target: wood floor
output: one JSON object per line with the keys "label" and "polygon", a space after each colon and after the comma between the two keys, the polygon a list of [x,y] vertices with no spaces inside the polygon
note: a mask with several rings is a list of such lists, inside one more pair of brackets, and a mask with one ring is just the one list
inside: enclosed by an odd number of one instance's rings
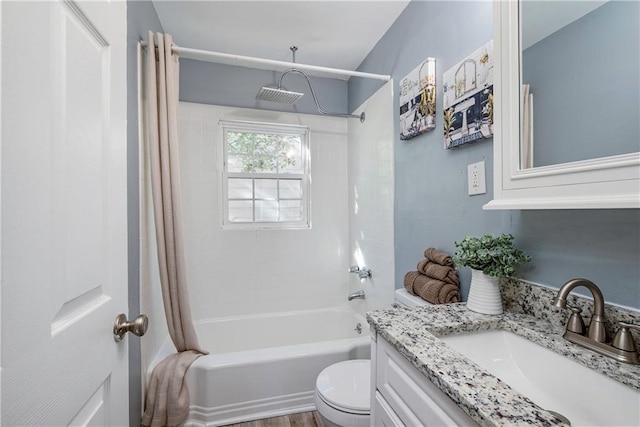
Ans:
{"label": "wood floor", "polygon": [[311,412],[306,412],[271,418],[233,424],[224,427],[324,427],[320,415],[316,410]]}

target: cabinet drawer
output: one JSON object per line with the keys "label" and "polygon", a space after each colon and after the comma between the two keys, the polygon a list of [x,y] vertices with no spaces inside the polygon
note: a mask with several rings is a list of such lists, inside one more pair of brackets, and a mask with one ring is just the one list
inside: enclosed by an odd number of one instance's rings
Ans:
{"label": "cabinet drawer", "polygon": [[378,339],[376,346],[377,359],[376,368],[376,387],[384,399],[398,416],[404,424],[409,426],[422,425],[426,426],[435,425],[439,426],[478,425],[445,394],[441,391],[414,367],[388,343],[382,339]]}
{"label": "cabinet drawer", "polygon": [[373,413],[374,418],[372,418],[372,425],[378,427],[404,427],[404,424],[387,403],[379,392],[376,392],[375,395],[374,405],[375,405]]}

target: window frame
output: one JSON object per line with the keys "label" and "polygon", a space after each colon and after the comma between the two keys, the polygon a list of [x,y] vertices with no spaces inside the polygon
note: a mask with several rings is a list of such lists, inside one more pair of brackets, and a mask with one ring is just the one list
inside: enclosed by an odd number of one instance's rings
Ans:
{"label": "window frame", "polygon": [[[221,229],[255,230],[260,229],[311,229],[311,182],[310,147],[310,131],[308,126],[272,123],[247,121],[225,120],[220,120],[219,125],[222,144],[220,159],[220,207]],[[254,185],[253,199],[246,199],[254,202],[253,209],[254,221],[229,221],[229,180],[234,178],[247,179],[274,179],[278,180],[285,179],[301,180],[301,202],[302,216],[300,221],[255,221],[255,202],[262,199],[255,199],[255,180]],[[302,173],[228,172],[228,147],[227,132],[248,132],[268,134],[291,135],[300,135],[301,149]]]}

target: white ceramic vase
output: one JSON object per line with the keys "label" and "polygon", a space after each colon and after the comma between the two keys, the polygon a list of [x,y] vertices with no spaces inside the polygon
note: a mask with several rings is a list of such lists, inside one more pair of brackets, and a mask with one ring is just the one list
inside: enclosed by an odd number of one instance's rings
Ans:
{"label": "white ceramic vase", "polygon": [[484,314],[499,314],[503,313],[502,302],[499,284],[499,278],[486,275],[480,270],[472,269],[472,278],[467,303],[467,308],[472,311]]}

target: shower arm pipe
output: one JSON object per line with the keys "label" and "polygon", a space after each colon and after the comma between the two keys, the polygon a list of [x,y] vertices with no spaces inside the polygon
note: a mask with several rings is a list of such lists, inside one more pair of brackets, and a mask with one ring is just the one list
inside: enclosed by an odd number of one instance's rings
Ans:
{"label": "shower arm pipe", "polygon": [[305,73],[300,70],[295,68],[292,68],[284,72],[283,72],[280,78],[278,88],[282,88],[282,83],[284,76],[290,73],[295,73],[299,74],[305,78],[308,84],[314,101],[318,112],[323,115],[338,117],[349,118],[358,118],[361,122],[365,122],[365,114],[364,112],[359,115],[344,114],[328,112],[322,109],[320,105],[314,90],[311,82],[309,78]]}
{"label": "shower arm pipe", "polygon": [[[311,65],[268,59],[209,51],[183,47],[173,44],[171,51],[185,58],[199,60],[207,62],[219,62],[215,60],[225,59],[242,64],[241,66],[249,67],[249,64],[258,64],[271,66],[273,68],[281,68],[285,69],[294,67],[300,70],[307,71],[346,76],[391,81],[391,75],[385,75],[340,69]],[[141,42],[142,47],[147,47],[147,42]]]}

